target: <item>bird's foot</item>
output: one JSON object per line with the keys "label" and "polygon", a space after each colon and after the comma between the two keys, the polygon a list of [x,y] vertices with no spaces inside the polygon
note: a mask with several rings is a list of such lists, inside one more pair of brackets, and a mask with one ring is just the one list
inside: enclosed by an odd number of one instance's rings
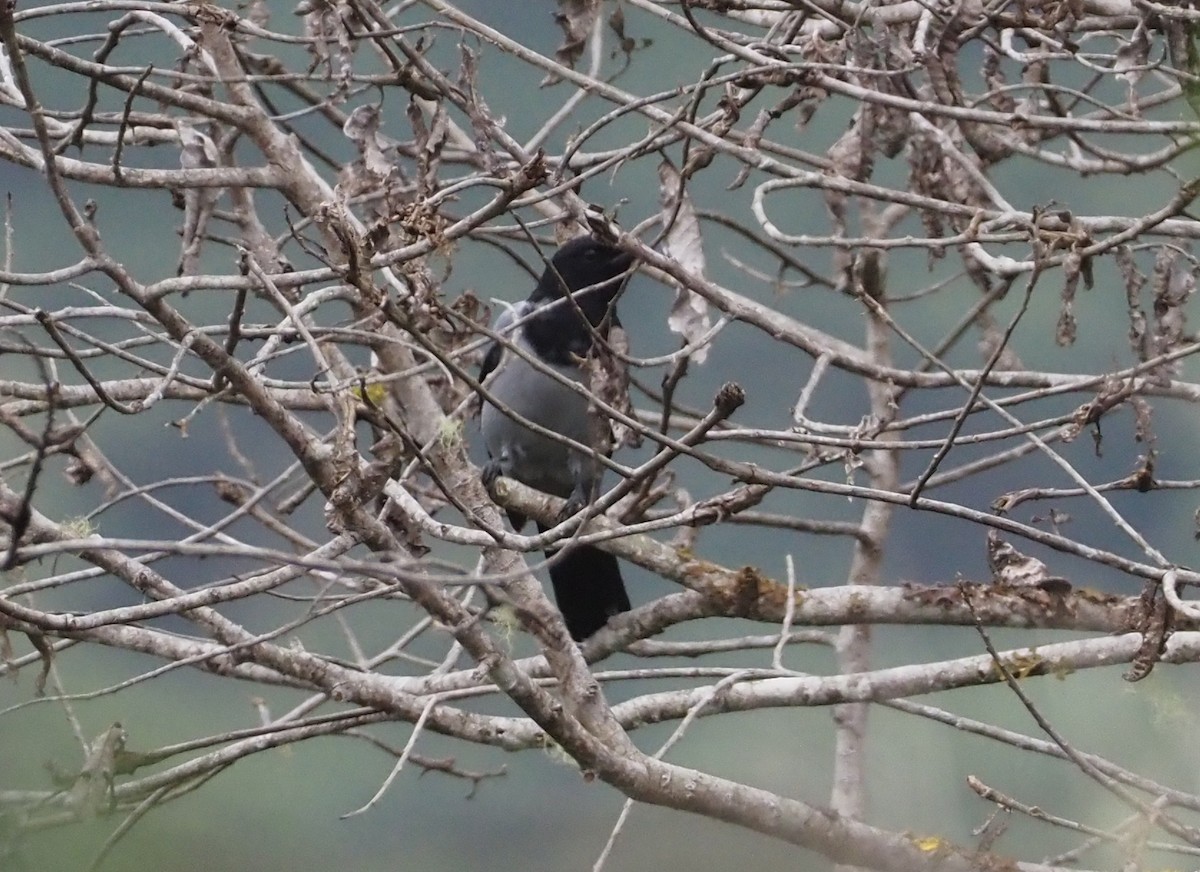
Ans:
{"label": "bird's foot", "polygon": [[483,468],[481,474],[481,479],[486,489],[490,492],[495,482],[503,473],[500,462],[495,460],[490,460]]}
{"label": "bird's foot", "polygon": [[587,492],[577,488],[569,497],[563,507],[558,516],[558,522],[560,523],[572,517],[584,509],[589,505],[590,500]]}

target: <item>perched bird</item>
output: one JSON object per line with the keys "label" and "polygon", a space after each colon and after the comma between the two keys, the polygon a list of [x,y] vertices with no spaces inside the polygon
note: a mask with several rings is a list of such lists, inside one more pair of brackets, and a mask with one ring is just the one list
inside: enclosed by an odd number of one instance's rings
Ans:
{"label": "perched bird", "polygon": [[[584,235],[565,244],[554,254],[530,297],[499,316],[494,328],[531,357],[578,383],[586,377],[581,365],[597,338],[606,339],[611,328],[619,325],[613,305],[633,257],[593,237]],[[568,499],[566,514],[573,514],[594,499],[603,467],[594,458],[526,427],[487,401],[481,412],[481,429],[490,460],[484,471],[485,484],[502,474],[544,492]],[[496,402],[541,427],[591,446],[588,399],[495,342],[485,357],[479,377]],[[556,600],[572,638],[582,641],[604,626],[609,617],[631,608],[616,557],[586,544],[546,552],[553,559],[549,569]],[[514,527],[523,526],[524,518],[513,517]]]}

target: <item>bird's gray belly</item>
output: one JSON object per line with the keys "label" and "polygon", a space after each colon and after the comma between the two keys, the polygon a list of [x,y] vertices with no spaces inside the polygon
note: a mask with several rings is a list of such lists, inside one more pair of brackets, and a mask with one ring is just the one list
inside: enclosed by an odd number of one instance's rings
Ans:
{"label": "bird's gray belly", "polygon": [[[489,403],[484,403],[481,414],[481,430],[490,457],[499,463],[501,472],[541,491],[564,497],[569,496],[574,488],[580,457],[563,443],[534,432],[511,418]],[[588,404],[585,398],[510,352],[485,385],[496,400],[529,421],[581,443],[588,444]],[[573,367],[554,367],[568,377],[577,380],[578,370]]]}

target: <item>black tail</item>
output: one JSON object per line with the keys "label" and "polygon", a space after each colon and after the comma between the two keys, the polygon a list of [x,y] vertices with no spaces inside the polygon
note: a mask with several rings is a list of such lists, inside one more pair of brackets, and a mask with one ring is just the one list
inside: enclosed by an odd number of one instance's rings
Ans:
{"label": "black tail", "polygon": [[586,639],[606,624],[609,618],[631,608],[616,557],[591,545],[564,548],[561,552],[547,552],[547,556],[553,559],[549,571],[556,601],[572,638],[579,642]]}

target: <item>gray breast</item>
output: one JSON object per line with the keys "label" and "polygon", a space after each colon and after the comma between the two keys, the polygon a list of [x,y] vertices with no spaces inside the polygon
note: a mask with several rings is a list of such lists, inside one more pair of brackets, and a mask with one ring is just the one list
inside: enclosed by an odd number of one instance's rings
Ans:
{"label": "gray breast", "polygon": [[[502,473],[539,490],[563,497],[569,496],[579,479],[583,457],[562,443],[536,433],[511,418],[489,403],[484,403],[481,414],[481,430],[490,457],[498,462]],[[589,431],[586,398],[553,379],[510,350],[506,350],[500,363],[485,382],[485,386],[498,401],[522,417],[583,444],[589,444]],[[552,369],[577,382],[581,373],[577,367],[554,365]],[[515,342],[527,352],[528,347],[518,332]]]}

